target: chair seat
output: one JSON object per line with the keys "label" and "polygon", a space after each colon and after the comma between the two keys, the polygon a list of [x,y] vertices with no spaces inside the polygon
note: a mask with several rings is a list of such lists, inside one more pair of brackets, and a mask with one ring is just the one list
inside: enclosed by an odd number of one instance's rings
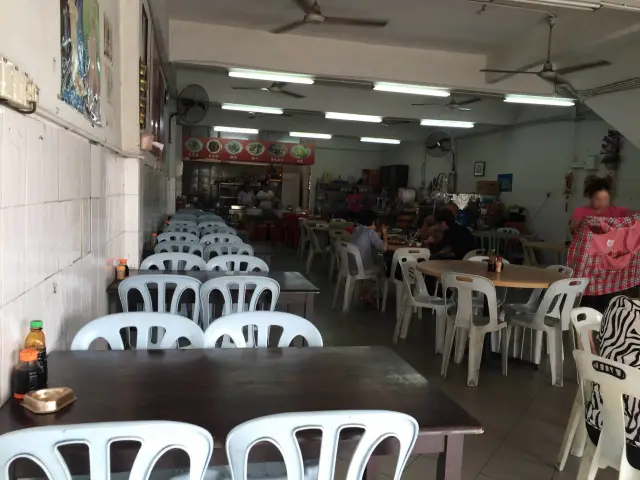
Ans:
{"label": "chair seat", "polygon": [[557,318],[549,316],[545,316],[545,326],[543,327],[537,324],[534,324],[535,313],[531,313],[519,312],[518,310],[514,309],[512,305],[503,305],[503,310],[507,316],[509,324],[526,328],[543,331],[556,325],[559,320]]}
{"label": "chair seat", "polygon": [[418,294],[414,296],[416,304],[416,306],[420,306],[424,308],[440,309],[444,310],[445,306],[445,301],[443,298],[431,296],[425,293],[426,294]]}

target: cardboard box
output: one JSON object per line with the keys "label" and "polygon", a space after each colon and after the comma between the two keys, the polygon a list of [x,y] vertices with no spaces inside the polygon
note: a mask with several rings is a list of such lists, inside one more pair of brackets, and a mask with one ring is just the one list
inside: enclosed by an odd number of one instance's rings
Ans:
{"label": "cardboard box", "polygon": [[476,193],[483,195],[499,195],[500,191],[500,186],[498,181],[477,181],[476,186]]}

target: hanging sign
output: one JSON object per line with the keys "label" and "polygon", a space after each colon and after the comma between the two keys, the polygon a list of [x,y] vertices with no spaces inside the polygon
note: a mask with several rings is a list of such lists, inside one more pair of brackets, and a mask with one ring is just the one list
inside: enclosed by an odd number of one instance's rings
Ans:
{"label": "hanging sign", "polygon": [[183,136],[182,153],[183,160],[214,160],[263,163],[268,164],[272,163],[294,165],[313,165],[315,156],[314,146],[296,143],[276,142],[253,140],[239,140],[235,139]]}

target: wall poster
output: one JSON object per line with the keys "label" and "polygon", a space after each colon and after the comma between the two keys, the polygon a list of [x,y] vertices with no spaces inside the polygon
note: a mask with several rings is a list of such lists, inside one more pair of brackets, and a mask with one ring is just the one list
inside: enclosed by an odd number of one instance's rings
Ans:
{"label": "wall poster", "polygon": [[60,0],[61,50],[61,89],[60,96],[62,100],[84,115],[90,121],[96,125],[101,125],[100,90],[101,77],[100,72],[100,38],[99,9],[98,0]]}
{"label": "wall poster", "polygon": [[497,177],[500,189],[500,192],[512,192],[513,184],[513,174],[498,174],[498,176]]}

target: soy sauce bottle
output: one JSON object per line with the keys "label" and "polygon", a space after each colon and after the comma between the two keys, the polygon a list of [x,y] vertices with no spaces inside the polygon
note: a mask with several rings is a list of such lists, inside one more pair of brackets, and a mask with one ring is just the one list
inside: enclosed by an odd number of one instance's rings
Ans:
{"label": "soy sauce bottle", "polygon": [[491,250],[489,255],[488,264],[488,272],[496,272],[496,268],[497,260],[496,254],[494,250]]}

